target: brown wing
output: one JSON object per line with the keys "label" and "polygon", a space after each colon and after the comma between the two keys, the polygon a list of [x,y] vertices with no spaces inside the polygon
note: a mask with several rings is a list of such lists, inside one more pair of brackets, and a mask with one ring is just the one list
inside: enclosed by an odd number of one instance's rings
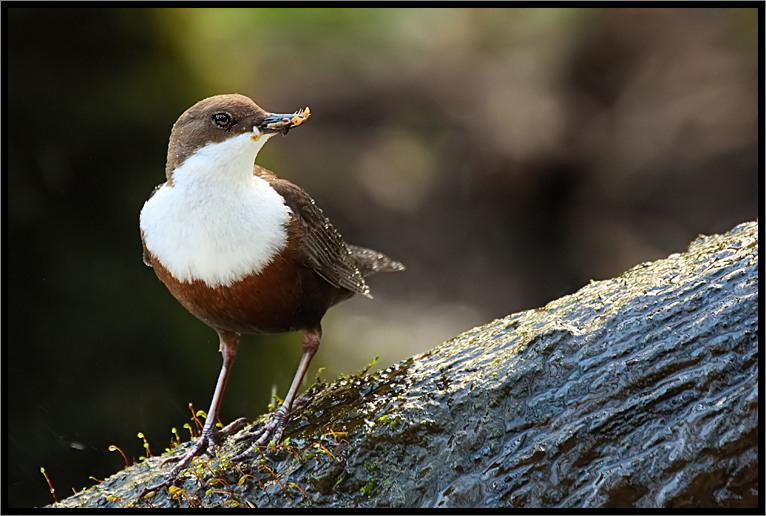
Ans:
{"label": "brown wing", "polygon": [[364,277],[380,272],[396,272],[405,270],[405,266],[400,262],[393,260],[384,254],[370,249],[348,244],[358,268]]}
{"label": "brown wing", "polygon": [[268,182],[284,198],[285,202],[305,229],[304,243],[310,267],[330,284],[371,298],[369,288],[357,266],[354,256],[342,237],[307,193],[289,181],[279,178],[269,171],[256,165],[253,172]]}

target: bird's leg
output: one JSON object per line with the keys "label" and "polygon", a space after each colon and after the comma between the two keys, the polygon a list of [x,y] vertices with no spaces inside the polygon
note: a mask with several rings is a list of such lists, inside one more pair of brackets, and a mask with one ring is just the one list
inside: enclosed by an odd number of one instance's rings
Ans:
{"label": "bird's leg", "polygon": [[211,458],[214,454],[213,446],[219,444],[221,437],[234,433],[242,428],[245,423],[244,418],[238,419],[221,430],[216,429],[216,424],[221,403],[232,365],[236,357],[239,343],[239,335],[235,333],[218,330],[219,340],[219,349],[223,358],[223,362],[212,400],[202,432],[190,450],[181,455],[166,459],[163,464],[178,462],[169,473],[167,480],[153,488],[148,488],[139,496],[142,497],[151,492],[178,482],[178,474],[190,465],[194,457],[207,453]]}
{"label": "bird's leg", "polygon": [[219,444],[221,437],[235,432],[230,424],[222,430],[216,429],[216,423],[230,371],[237,354],[239,342],[239,335],[231,332],[219,331],[219,349],[223,358],[223,362],[210,407],[201,434],[193,448],[180,457],[171,457],[165,462],[179,462],[171,472],[171,476],[177,474],[188,466],[194,457],[206,452],[213,457],[213,446]]}
{"label": "bird's leg", "polygon": [[321,327],[317,327],[303,332],[303,353],[297,370],[290,388],[282,404],[272,417],[271,421],[256,431],[246,433],[238,437],[237,441],[248,439],[256,439],[246,451],[234,457],[233,460],[241,460],[257,447],[262,446],[272,440],[276,442],[280,440],[292,408],[297,392],[306,373],[309,365],[319,346],[321,338]]}

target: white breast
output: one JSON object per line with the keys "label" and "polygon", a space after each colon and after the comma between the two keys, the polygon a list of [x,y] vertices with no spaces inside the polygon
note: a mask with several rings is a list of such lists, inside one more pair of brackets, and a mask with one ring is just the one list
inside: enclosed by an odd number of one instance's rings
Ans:
{"label": "white breast", "polygon": [[164,185],[145,204],[140,215],[140,223],[146,247],[176,279],[182,282],[200,280],[211,286],[228,286],[250,274],[260,272],[287,244],[286,226],[292,215],[283,198],[264,180],[252,175],[253,161],[263,142],[253,142],[247,134],[228,141],[200,149],[173,173],[172,185]]}

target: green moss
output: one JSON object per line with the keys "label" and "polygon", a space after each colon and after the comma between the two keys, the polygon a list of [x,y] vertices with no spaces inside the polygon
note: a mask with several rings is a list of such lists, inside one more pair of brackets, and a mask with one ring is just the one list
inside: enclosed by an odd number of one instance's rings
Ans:
{"label": "green moss", "polygon": [[376,477],[370,477],[367,483],[360,489],[361,493],[366,494],[364,495],[370,496],[374,492],[378,482]]}
{"label": "green moss", "polygon": [[399,416],[390,417],[386,415],[382,415],[378,420],[383,423],[387,423],[392,430],[396,430],[400,426],[402,422]]}

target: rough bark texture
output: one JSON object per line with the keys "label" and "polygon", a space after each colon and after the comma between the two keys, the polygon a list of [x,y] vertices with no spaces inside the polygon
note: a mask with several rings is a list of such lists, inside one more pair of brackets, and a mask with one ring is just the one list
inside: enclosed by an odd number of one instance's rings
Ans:
{"label": "rough bark texture", "polygon": [[183,484],[171,493],[165,488],[143,502],[136,497],[148,485],[156,485],[173,465],[161,466],[162,458],[149,458],[53,506],[100,507],[144,506],[373,507],[752,507],[758,506],[758,223],[739,225],[724,236],[699,237],[685,253],[636,266],[619,277],[593,283],[542,308],[519,313],[466,332],[428,352],[373,374],[361,374],[310,388],[287,430],[288,445],[234,466],[225,458],[243,450],[246,444],[226,440],[216,459],[204,458],[183,476]]}

